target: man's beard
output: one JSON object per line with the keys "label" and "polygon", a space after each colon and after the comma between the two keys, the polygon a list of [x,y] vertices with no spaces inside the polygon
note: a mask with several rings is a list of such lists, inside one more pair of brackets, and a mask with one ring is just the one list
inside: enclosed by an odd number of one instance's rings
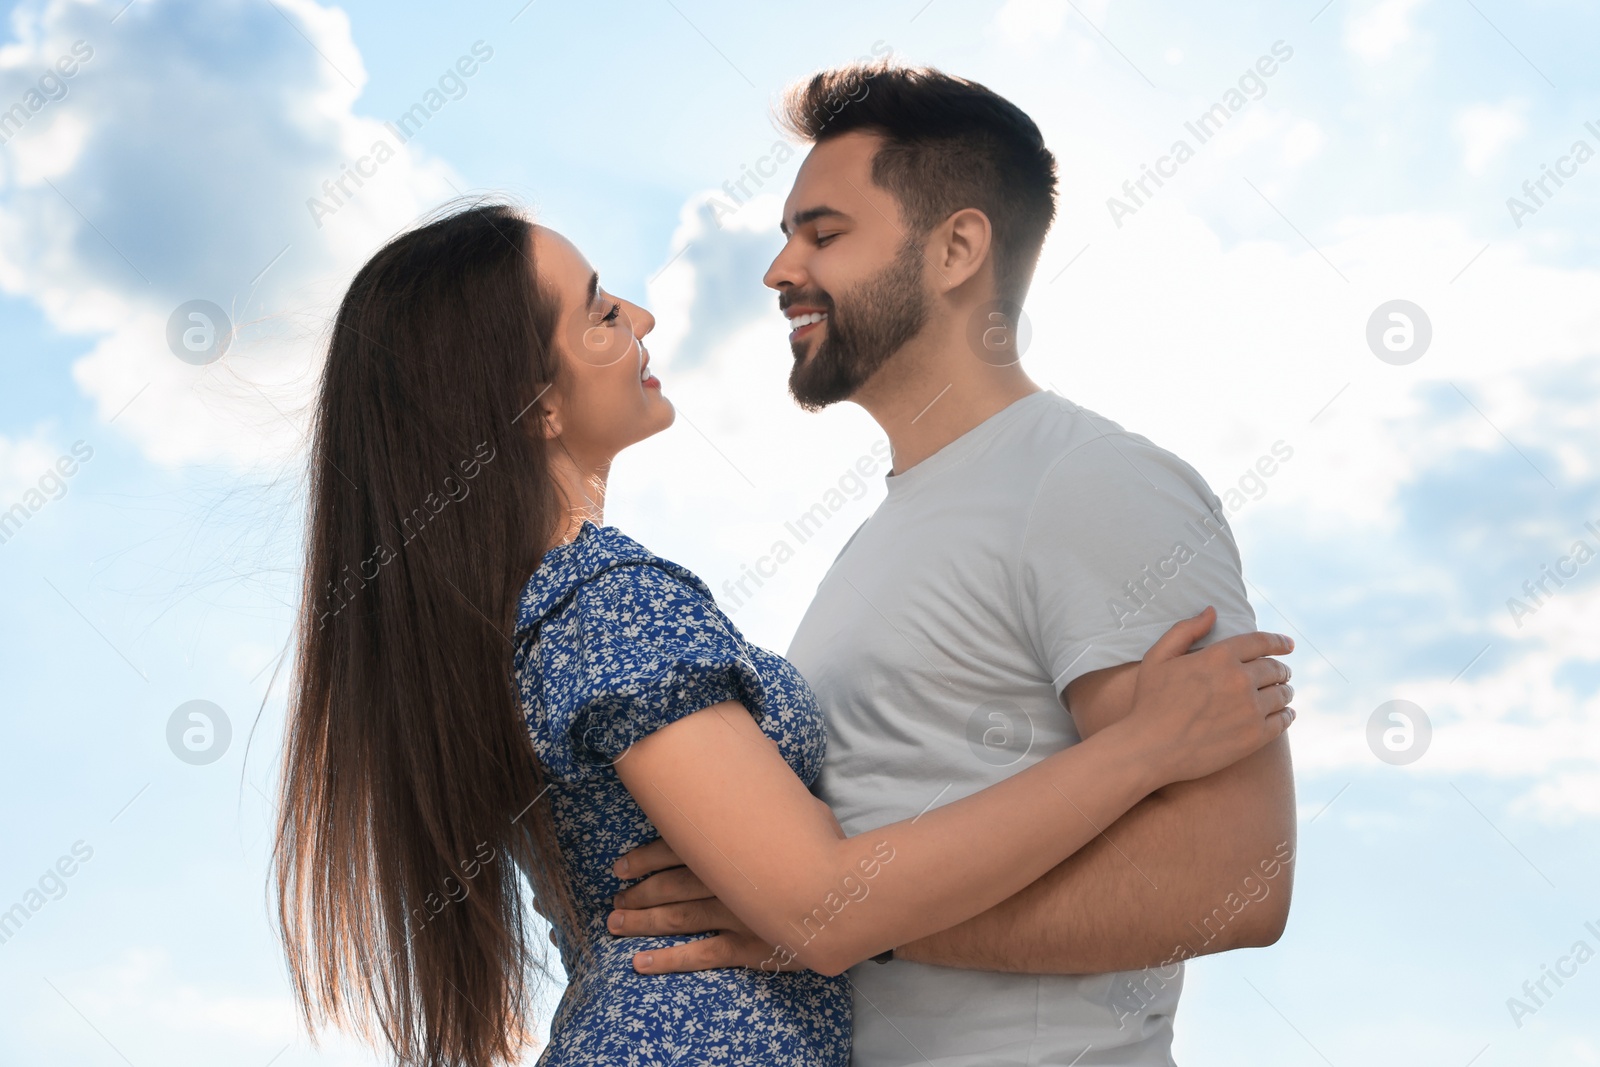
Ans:
{"label": "man's beard", "polygon": [[808,342],[802,342],[788,382],[791,394],[803,409],[814,412],[848,398],[896,352],[922,329],[928,317],[927,299],[922,284],[922,253],[917,241],[905,240],[893,261],[880,272],[843,295],[841,303],[820,292],[815,300],[797,295],[786,304],[815,304],[826,310],[825,334],[808,359],[798,354]]}

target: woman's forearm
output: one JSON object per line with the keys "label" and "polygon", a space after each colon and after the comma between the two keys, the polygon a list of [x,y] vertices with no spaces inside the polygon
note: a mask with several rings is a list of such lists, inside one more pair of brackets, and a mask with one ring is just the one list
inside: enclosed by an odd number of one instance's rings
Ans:
{"label": "woman's forearm", "polygon": [[842,840],[808,873],[800,873],[781,900],[786,915],[741,916],[759,933],[771,934],[781,960],[786,950],[813,970],[835,974],[882,951],[957,924],[1010,897],[1079,850],[1151,792],[1166,783],[1151,773],[1133,730],[1108,728],[1090,739],[1055,754],[1004,781],[920,815]]}
{"label": "woman's forearm", "polygon": [[774,947],[773,969],[789,962],[834,974],[880,951],[958,923],[1005,899],[1066,858],[1164,781],[1139,730],[1111,727],[989,788],[910,819],[850,838],[841,837],[831,814],[808,792],[741,704],[729,701],[694,713],[639,740],[614,766],[623,783],[674,850],[751,930]]}
{"label": "woman's forearm", "polygon": [[1171,628],[1142,659],[1129,716],[1002,782],[911,820],[843,840],[742,705],[729,701],[687,716],[638,741],[616,765],[618,774],[666,840],[750,929],[774,945],[777,965],[790,961],[835,974],[880,951],[964,921],[1017,892],[1070,856],[1157,787],[1210,774],[1258,750],[1288,727],[1292,689],[1283,684],[1282,665],[1263,657],[1289,644],[1279,635],[1257,633],[1230,638],[1188,656],[1182,654],[1210,627],[1215,615],[1210,609]]}
{"label": "woman's forearm", "polygon": [[1237,762],[1281,735],[1293,718],[1283,665],[1269,656],[1293,650],[1289,638],[1259,632],[1230,638],[1185,655],[1215,621],[1210,608],[1170,628],[1142,659],[1128,716],[1008,779],[916,818],[841,840],[835,823],[823,812],[741,704],[730,700],[687,716],[639,740],[615,766],[619,776],[673,851],[755,935],[774,946],[773,966],[791,963],[835,974],[885,949],[955,925],[1008,898],[1068,858],[1152,791],[1172,783],[1198,779]]}

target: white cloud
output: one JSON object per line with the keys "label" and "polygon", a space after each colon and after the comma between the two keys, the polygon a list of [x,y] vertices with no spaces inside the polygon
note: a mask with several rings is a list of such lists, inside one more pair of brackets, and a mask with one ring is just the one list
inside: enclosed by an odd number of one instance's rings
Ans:
{"label": "white cloud", "polygon": [[1558,772],[1539,782],[1514,808],[1518,811],[1531,811],[1541,816],[1556,820],[1569,820],[1574,815],[1600,818],[1600,772],[1591,770],[1583,772]]}
{"label": "white cloud", "polygon": [[1311,120],[1301,119],[1293,122],[1285,133],[1283,143],[1283,162],[1286,167],[1295,168],[1316,157],[1326,143],[1327,137],[1319,125]]}
{"label": "white cloud", "polygon": [[1351,16],[1346,22],[1344,43],[1356,55],[1367,63],[1376,63],[1388,59],[1397,48],[1412,41],[1417,36],[1411,17],[1426,0],[1381,0],[1377,4]]}
{"label": "white cloud", "polygon": [[[308,1042],[288,990],[267,994],[231,989],[208,980],[176,973],[171,954],[165,949],[124,949],[115,959],[74,973],[52,975],[52,981],[72,1005],[72,1009],[47,991],[42,1002],[47,1018],[59,1012],[62,1026],[81,1027],[73,1008],[117,1036],[117,1043],[139,1062],[145,1062],[138,1053],[160,1049],[164,1063],[218,1063],[219,1049],[227,1049],[226,1062],[267,1062],[284,1054],[288,1045],[304,1051]],[[376,1057],[359,1043],[331,1029],[322,1032],[316,1062],[343,1065],[372,1064]]]}
{"label": "white cloud", "polygon": [[267,997],[227,993],[183,981],[172,973],[170,956],[164,949],[126,951],[120,959],[94,969],[76,992],[83,1002],[98,1010],[101,1017],[113,1012],[144,1017],[166,1030],[181,1032],[211,1031],[264,1041],[286,1042],[295,1039],[298,1028],[291,1000],[284,996]]}
{"label": "white cloud", "polygon": [[1288,116],[1253,101],[1248,103],[1238,117],[1229,121],[1203,148],[1220,161],[1236,159],[1283,129],[1288,120]]}
{"label": "white cloud", "polygon": [[[122,3],[50,1],[37,13],[15,13],[0,80],[0,100],[11,102],[80,40],[92,53],[67,82],[67,94],[31,116],[0,157],[0,288],[34,299],[56,329],[92,339],[93,348],[73,366],[74,378],[107,420],[137,395],[115,425],[162,464],[219,460],[244,463],[282,459],[302,443],[305,407],[314,383],[321,330],[350,274],[379,243],[452,192],[452,171],[401,142],[381,122],[352,112],[367,75],[344,12],[303,0],[261,6],[242,3],[136,5],[111,24]],[[167,319],[181,302],[204,298],[222,306],[239,330],[224,359],[196,368],[177,359],[165,344]],[[307,203],[382,139],[397,153],[319,225]],[[238,34],[248,38],[248,62],[236,54]]]}
{"label": "white cloud", "polygon": [[36,487],[39,479],[51,469],[64,449],[56,444],[41,430],[29,436],[13,440],[0,433],[0,512],[10,506],[28,489]]}
{"label": "white cloud", "polygon": [[707,198],[721,194],[714,192],[691,195],[680,208],[678,225],[671,238],[668,260],[646,285],[651,306],[676,308],[676,313],[663,316],[647,343],[653,356],[661,356],[663,370],[691,366],[705,359],[711,349],[762,313],[776,309],[776,294],[762,284],[761,277],[780,246],[779,227],[783,199],[781,194],[762,193],[744,201],[735,212],[716,219]]}
{"label": "white cloud", "polygon": [[[990,32],[1006,47],[1030,56],[1035,55],[1058,38],[1068,21],[1075,21],[1082,34],[1097,37],[1091,27],[1104,28],[1111,0],[1081,0],[1073,5],[1064,0],[1008,0],[996,14]],[[1086,18],[1092,27],[1083,25]]]}
{"label": "white cloud", "polygon": [[1500,105],[1479,104],[1467,107],[1458,112],[1452,125],[1452,130],[1462,146],[1462,166],[1470,174],[1481,175],[1503,150],[1526,132],[1526,101],[1509,101]]}

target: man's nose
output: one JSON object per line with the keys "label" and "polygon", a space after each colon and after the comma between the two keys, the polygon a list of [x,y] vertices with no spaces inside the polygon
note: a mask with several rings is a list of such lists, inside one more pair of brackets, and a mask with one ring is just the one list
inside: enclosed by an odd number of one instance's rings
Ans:
{"label": "man's nose", "polygon": [[799,265],[797,254],[793,253],[790,245],[786,244],[772,262],[763,277],[763,282],[767,287],[780,291],[787,287],[796,287],[803,284],[804,274]]}

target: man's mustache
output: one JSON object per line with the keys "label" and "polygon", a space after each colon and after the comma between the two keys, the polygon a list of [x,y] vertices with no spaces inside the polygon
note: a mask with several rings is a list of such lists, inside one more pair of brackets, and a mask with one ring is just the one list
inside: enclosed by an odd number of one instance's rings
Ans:
{"label": "man's mustache", "polygon": [[831,311],[833,307],[833,300],[829,295],[821,291],[797,293],[790,291],[780,295],[779,306],[780,313],[795,305],[821,308],[826,311]]}

